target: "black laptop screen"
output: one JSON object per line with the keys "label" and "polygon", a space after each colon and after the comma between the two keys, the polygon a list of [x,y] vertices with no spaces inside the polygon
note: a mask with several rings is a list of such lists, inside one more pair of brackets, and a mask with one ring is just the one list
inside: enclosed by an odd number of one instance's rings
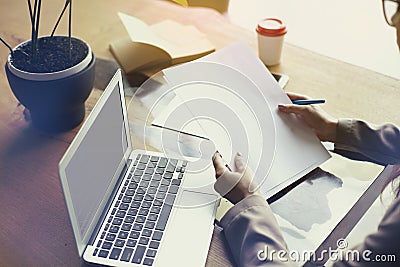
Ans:
{"label": "black laptop screen", "polygon": [[102,107],[96,106],[91,115],[98,113],[95,117],[77,149],[73,155],[65,171],[70,192],[71,199],[75,213],[80,234],[83,239],[86,235],[90,224],[98,211],[103,200],[113,184],[112,179],[120,164],[128,145],[127,142],[122,110],[120,91],[117,84],[107,99]]}

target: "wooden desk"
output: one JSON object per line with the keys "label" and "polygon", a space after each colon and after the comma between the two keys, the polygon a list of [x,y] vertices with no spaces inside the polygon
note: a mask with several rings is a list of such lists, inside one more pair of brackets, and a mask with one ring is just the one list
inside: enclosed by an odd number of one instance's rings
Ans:
{"label": "wooden desk", "polygon": [[[24,119],[23,108],[18,103],[9,88],[3,68],[1,68],[0,79],[0,266],[74,266],[85,265],[78,256],[71,227],[69,222],[58,176],[58,163],[78,129],[55,135],[40,132],[35,129]],[[313,97],[327,99],[326,110],[336,117],[356,117],[379,123],[389,121],[400,124],[400,116],[395,107],[400,96],[400,90],[396,90],[399,85],[398,81],[370,71],[337,61],[288,44],[284,48],[282,64],[270,70],[288,74],[291,79],[286,89],[307,94]],[[97,57],[112,59],[107,44],[126,34],[116,14],[119,10],[134,15],[151,24],[167,18],[175,19],[180,22],[194,25],[204,32],[216,47],[220,48],[238,39],[245,39],[256,50],[256,35],[229,23],[227,19],[215,11],[198,8],[185,8],[163,1],[134,0],[128,1],[84,0],[74,2],[74,11],[73,32],[75,36],[81,37],[89,43]],[[0,0],[0,35],[14,46],[29,37],[29,24],[26,2]],[[222,266],[230,264],[226,257],[226,249],[223,245],[220,234],[215,232],[206,266]],[[42,15],[41,34],[49,34],[62,5],[62,1],[45,1]],[[87,102],[87,110],[91,109],[102,91],[95,89]],[[5,47],[0,46],[0,65],[4,66],[8,52]],[[64,33],[67,24],[63,22],[58,32]]]}

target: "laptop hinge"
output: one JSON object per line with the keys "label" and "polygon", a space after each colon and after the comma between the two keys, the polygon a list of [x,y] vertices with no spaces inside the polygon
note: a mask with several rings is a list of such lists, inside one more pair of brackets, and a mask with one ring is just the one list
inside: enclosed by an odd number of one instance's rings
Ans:
{"label": "laptop hinge", "polygon": [[117,183],[112,192],[104,209],[93,232],[90,238],[88,243],[89,245],[93,245],[96,237],[103,223],[115,197],[124,178],[132,161],[132,159],[128,159],[122,170]]}

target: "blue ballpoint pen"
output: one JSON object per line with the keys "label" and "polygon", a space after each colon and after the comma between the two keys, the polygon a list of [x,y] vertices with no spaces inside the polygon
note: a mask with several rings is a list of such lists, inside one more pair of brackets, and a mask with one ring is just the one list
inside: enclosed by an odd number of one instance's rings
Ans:
{"label": "blue ballpoint pen", "polygon": [[293,100],[292,103],[298,105],[304,105],[317,104],[321,104],[325,103],[325,100],[321,99],[312,99],[308,100]]}

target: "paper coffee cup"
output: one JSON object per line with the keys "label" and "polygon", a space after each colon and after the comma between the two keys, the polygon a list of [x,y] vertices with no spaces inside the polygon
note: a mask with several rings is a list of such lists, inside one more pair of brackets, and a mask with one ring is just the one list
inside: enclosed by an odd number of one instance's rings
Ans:
{"label": "paper coffee cup", "polygon": [[270,66],[276,65],[280,63],[284,38],[287,31],[286,27],[281,20],[274,18],[266,18],[259,22],[256,30],[258,34],[258,48],[259,56],[265,65]]}

